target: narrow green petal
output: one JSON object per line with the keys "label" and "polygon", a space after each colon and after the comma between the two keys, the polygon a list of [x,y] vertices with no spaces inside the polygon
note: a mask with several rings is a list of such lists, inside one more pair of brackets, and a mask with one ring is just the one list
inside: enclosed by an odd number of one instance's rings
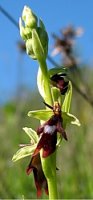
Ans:
{"label": "narrow green petal", "polygon": [[30,111],[28,113],[29,118],[30,117],[32,117],[37,119],[46,121],[47,120],[53,115],[53,111],[51,110],[44,110],[46,109],[42,110]]}
{"label": "narrow green petal", "polygon": [[60,147],[60,145],[62,141],[62,135],[61,134],[57,134],[57,142],[56,147]]}
{"label": "narrow green petal", "polygon": [[69,82],[69,87],[65,96],[65,97],[62,107],[62,111],[67,112],[71,111],[70,110],[71,105],[72,93],[72,85],[70,81]]}
{"label": "narrow green petal", "polygon": [[55,87],[52,87],[51,89],[53,100],[54,103],[56,101],[60,103],[61,106],[61,102],[62,96],[59,89]]}
{"label": "narrow green petal", "polygon": [[17,162],[16,161],[28,156],[32,155],[36,147],[36,143],[35,145],[27,146],[23,147],[17,151],[14,155],[12,159],[13,162]]}
{"label": "narrow green petal", "polygon": [[23,129],[30,138],[31,139],[31,143],[34,144],[38,142],[38,136],[36,132],[36,130],[35,132],[32,128],[24,127]]}

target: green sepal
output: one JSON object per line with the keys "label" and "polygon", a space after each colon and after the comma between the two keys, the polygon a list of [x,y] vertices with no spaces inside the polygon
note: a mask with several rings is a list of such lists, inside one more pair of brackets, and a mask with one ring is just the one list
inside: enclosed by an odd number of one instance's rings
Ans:
{"label": "green sepal", "polygon": [[36,144],[33,145],[29,146],[27,146],[23,147],[18,150],[14,155],[12,159],[13,162],[15,162],[25,157],[30,156],[32,155],[36,147]]}
{"label": "green sepal", "polygon": [[[34,111],[30,111],[28,112],[28,116],[31,117],[41,120],[45,121],[51,119],[49,118],[53,115],[53,111],[51,110],[38,110]],[[63,126],[64,128],[67,124],[71,124],[70,123],[75,125],[80,126],[80,123],[78,119],[73,115],[69,113],[63,112],[62,113],[63,122]]]}
{"label": "green sepal", "polygon": [[67,68],[63,67],[55,67],[57,68],[53,68],[49,70],[49,73],[50,77],[54,75],[54,74],[61,73],[67,73]]}
{"label": "green sepal", "polygon": [[31,144],[34,144],[38,142],[38,136],[36,132],[36,130],[35,132],[32,128],[24,127],[23,129],[28,136],[29,136],[31,140]]}
{"label": "green sepal", "polygon": [[52,110],[48,110],[44,109],[42,110],[30,111],[28,112],[28,116],[31,117],[41,120],[45,121],[49,119],[53,114],[53,111]]}
{"label": "green sepal", "polygon": [[68,89],[66,93],[62,107],[62,111],[65,112],[69,113],[71,105],[72,93],[72,85],[70,80],[69,83]]}
{"label": "green sepal", "polygon": [[71,124],[75,125],[80,126],[80,122],[79,121],[75,116],[71,114],[66,112],[62,112],[63,124],[64,129],[65,128],[67,124]]}

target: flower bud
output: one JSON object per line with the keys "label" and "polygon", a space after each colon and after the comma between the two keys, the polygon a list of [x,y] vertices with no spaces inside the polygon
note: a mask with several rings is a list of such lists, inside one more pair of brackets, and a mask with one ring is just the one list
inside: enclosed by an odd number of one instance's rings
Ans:
{"label": "flower bud", "polygon": [[26,6],[25,5],[22,13],[22,18],[25,24],[25,26],[32,28],[36,28],[37,26],[37,19],[36,15],[32,12],[30,8]]}
{"label": "flower bud", "polygon": [[20,17],[19,20],[19,24],[20,34],[23,40],[26,40],[25,31],[25,29],[23,25],[22,26],[22,21]]}
{"label": "flower bud", "polygon": [[24,41],[25,39],[26,44],[26,48],[27,54],[33,58],[33,59],[37,59],[40,63],[43,59],[43,61],[46,59],[48,51],[48,36],[43,23],[42,20],[39,20],[39,28],[37,25],[37,18],[34,13],[33,13],[29,7],[25,6],[22,13],[22,20],[20,17],[19,24],[20,30],[20,34],[23,39]]}
{"label": "flower bud", "polygon": [[28,29],[29,29],[28,27],[27,31],[25,27],[25,31],[24,31],[26,35],[25,37],[27,38],[26,43],[26,48],[27,54],[31,56],[34,60],[35,59],[41,60],[43,55],[44,60],[45,58],[46,60],[48,49],[48,37],[46,31],[42,30],[39,26],[36,30],[36,32],[34,28],[32,31],[32,33],[30,33]]}
{"label": "flower bud", "polygon": [[31,29],[32,28],[26,27],[23,26],[21,18],[20,17],[19,22],[20,34],[23,40],[27,40],[27,39],[31,38],[32,34]]}

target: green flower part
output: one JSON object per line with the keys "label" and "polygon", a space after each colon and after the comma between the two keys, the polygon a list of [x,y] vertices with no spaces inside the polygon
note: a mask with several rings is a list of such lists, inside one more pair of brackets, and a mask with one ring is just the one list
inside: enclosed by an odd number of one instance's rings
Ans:
{"label": "green flower part", "polygon": [[32,38],[31,38],[27,40],[26,43],[26,49],[27,53],[32,59],[36,60],[37,59],[35,54],[34,53],[32,45]]}
{"label": "green flower part", "polygon": [[32,128],[24,127],[23,129],[28,136],[29,136],[30,140],[30,144],[21,144],[20,147],[21,147],[14,155],[12,159],[14,162],[28,156],[31,156],[33,153],[36,147],[37,143],[39,139],[38,135],[37,134]]}
{"label": "green flower part", "polygon": [[12,159],[13,162],[17,161],[25,157],[30,156],[32,155],[36,147],[36,144],[33,145],[29,144],[30,145],[26,145],[18,150],[14,155]]}
{"label": "green flower part", "polygon": [[38,21],[36,16],[29,7],[25,6],[24,7],[22,14],[22,19],[24,22],[25,23],[25,27],[36,28],[37,26],[37,21]]}
{"label": "green flower part", "polygon": [[29,136],[31,140],[31,144],[33,144],[37,143],[38,139],[38,137],[36,131],[35,132],[32,128],[24,127],[23,129],[28,136]]}
{"label": "green flower part", "polygon": [[[48,110],[44,109],[42,110],[30,111],[28,112],[28,116],[31,117],[41,120],[45,121],[49,119],[53,114],[53,111],[52,110]],[[70,124],[71,124],[75,125],[80,126],[80,122],[79,121],[74,115],[70,113],[64,112],[61,111],[61,114],[63,118],[63,124],[67,124],[65,125]]]}
{"label": "green flower part", "polygon": [[38,20],[36,16],[31,10],[29,7],[25,6],[24,7],[22,14],[22,18],[19,19],[19,22],[20,34],[22,38],[26,43],[26,48],[27,54],[31,56],[33,59],[37,59],[40,63],[41,60],[45,60],[47,56],[48,50],[48,37],[47,33],[45,29],[45,27],[41,19],[39,21],[39,27],[38,24]]}

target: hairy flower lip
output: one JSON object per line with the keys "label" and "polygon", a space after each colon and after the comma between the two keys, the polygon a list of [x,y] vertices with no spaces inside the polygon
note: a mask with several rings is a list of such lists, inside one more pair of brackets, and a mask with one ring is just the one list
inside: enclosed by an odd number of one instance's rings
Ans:
{"label": "hairy flower lip", "polygon": [[52,109],[54,114],[44,123],[38,127],[37,132],[37,134],[41,136],[36,148],[33,154],[33,156],[37,155],[40,151],[42,148],[43,150],[42,157],[45,158],[52,154],[56,149],[57,139],[57,133],[60,133],[62,137],[66,140],[67,140],[67,136],[65,131],[63,127],[62,126],[63,120],[61,114],[61,108],[58,102],[55,102],[53,106],[54,107],[49,106],[46,102],[45,105]]}
{"label": "hairy flower lip", "polygon": [[48,188],[47,181],[43,172],[40,158],[40,154],[35,155],[34,157],[32,157],[30,162],[26,170],[27,175],[28,175],[33,171],[34,178],[35,184],[37,191],[37,197],[41,197],[42,193],[42,188],[44,188],[46,194],[48,195]]}
{"label": "hairy flower lip", "polygon": [[55,131],[56,130],[56,126],[55,125],[51,126],[47,125],[44,127],[44,133],[47,133],[48,135],[48,133],[52,135]]}
{"label": "hairy flower lip", "polygon": [[57,137],[57,133],[56,132],[51,135],[46,133],[43,133],[40,139],[38,144],[37,145],[37,146],[33,154],[33,156],[37,155],[40,151],[42,148],[43,150],[42,157],[45,158],[52,154],[56,149]]}

